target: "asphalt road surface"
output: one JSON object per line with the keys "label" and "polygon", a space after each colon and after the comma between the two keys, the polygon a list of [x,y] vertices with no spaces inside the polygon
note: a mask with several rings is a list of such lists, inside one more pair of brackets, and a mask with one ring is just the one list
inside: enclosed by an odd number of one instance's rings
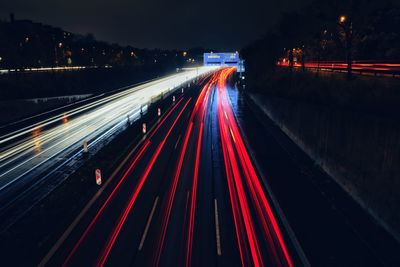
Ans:
{"label": "asphalt road surface", "polygon": [[226,82],[236,69],[227,68],[216,72],[208,79],[204,81],[199,92],[191,92],[176,100],[176,104],[160,120],[156,127],[145,136],[132,155],[129,165],[101,195],[94,198],[70,226],[41,262],[42,265],[83,266],[227,266],[272,266],[293,266],[301,261],[298,252],[266,192],[265,187],[253,166],[231,108],[226,89]]}
{"label": "asphalt road surface", "polygon": [[92,198],[43,257],[39,266],[308,266],[397,266],[399,244],[367,215],[358,205],[305,155],[270,121],[261,114],[233,85],[235,68],[224,68],[207,75],[197,83],[194,89],[177,95],[174,104],[164,111],[127,155],[121,165],[110,175]]}
{"label": "asphalt road surface", "polygon": [[51,112],[7,125],[1,127],[0,135],[0,200],[2,204],[0,208],[0,230],[4,231],[24,215],[32,206],[36,204],[67,178],[78,167],[84,163],[79,158],[82,154],[84,141],[92,155],[99,149],[126,128],[127,121],[132,122],[140,118],[147,109],[148,105],[169,94],[188,82],[213,70],[212,68],[199,68],[185,71],[158,79],[108,95],[94,97],[90,100],[82,101],[82,105],[73,105],[67,110]]}

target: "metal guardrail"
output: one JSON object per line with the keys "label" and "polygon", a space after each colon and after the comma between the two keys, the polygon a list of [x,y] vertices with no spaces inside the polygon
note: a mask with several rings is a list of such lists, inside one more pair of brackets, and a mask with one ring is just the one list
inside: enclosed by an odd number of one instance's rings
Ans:
{"label": "metal guardrail", "polygon": [[[352,65],[352,73],[357,75],[378,76],[383,76],[387,77],[400,78],[400,63],[384,63],[378,62],[358,61],[354,61]],[[347,64],[344,62],[306,62],[304,68],[319,71],[327,71],[336,72],[347,73]],[[285,67],[289,67],[289,64],[286,62],[278,62],[277,66]],[[303,67],[301,63],[296,63],[292,66],[297,69]]]}

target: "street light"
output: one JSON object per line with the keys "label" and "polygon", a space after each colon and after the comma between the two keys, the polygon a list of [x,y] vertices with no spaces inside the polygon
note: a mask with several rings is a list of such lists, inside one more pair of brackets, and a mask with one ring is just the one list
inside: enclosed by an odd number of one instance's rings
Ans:
{"label": "street light", "polygon": [[345,15],[341,15],[339,18],[339,23],[338,23],[342,30],[345,46],[346,53],[347,71],[347,75],[348,79],[352,79],[352,59],[353,39],[353,34],[352,19],[350,16],[349,20]]}

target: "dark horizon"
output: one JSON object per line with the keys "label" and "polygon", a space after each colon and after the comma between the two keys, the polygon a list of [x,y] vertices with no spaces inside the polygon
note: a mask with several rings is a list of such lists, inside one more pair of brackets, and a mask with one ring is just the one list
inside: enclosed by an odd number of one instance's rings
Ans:
{"label": "dark horizon", "polygon": [[[249,43],[259,38],[280,19],[282,13],[292,11],[307,4],[309,1],[298,3],[292,0],[285,0],[278,3],[268,1],[262,2],[252,0],[245,4],[238,0],[230,1],[223,0],[216,4],[209,0],[199,3],[192,1],[183,2],[175,1],[167,4],[162,1],[132,3],[125,0],[120,0],[117,4],[113,2],[97,1],[95,8],[93,3],[72,1],[64,2],[43,1],[39,3],[27,2],[23,0],[14,1],[0,4],[0,19],[8,21],[10,13],[14,13],[16,19],[25,19],[62,28],[68,32],[83,34],[92,33],[98,40],[141,48],[156,49],[175,49],[182,50],[199,47],[216,50],[239,50]],[[203,11],[212,6],[212,11]],[[80,7],[76,8],[79,2]],[[138,10],[132,13],[131,10]]]}

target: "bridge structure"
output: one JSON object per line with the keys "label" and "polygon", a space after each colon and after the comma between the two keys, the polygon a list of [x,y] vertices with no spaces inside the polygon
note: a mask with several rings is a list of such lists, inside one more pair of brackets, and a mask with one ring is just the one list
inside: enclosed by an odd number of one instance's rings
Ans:
{"label": "bridge structure", "polygon": [[237,67],[237,72],[241,73],[245,71],[244,66],[244,62],[240,57],[238,52],[234,52],[216,53],[210,52],[212,53],[204,53],[203,57],[204,61],[204,66],[232,66]]}

